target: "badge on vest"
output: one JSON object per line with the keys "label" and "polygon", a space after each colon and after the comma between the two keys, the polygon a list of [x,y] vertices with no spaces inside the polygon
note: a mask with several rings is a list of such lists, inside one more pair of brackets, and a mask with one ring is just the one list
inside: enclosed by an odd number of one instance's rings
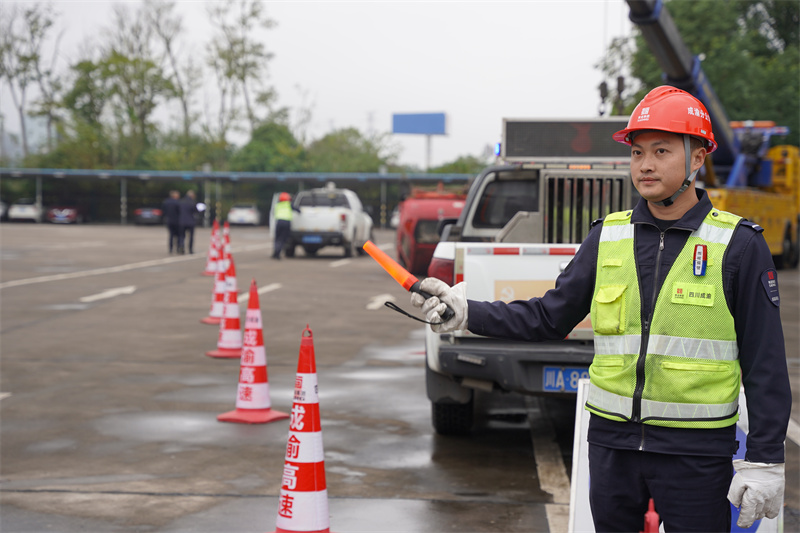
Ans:
{"label": "badge on vest", "polygon": [[673,284],[671,301],[673,303],[704,306],[710,307],[714,305],[714,299],[715,291],[713,285],[693,284],[689,283],[677,282]]}
{"label": "badge on vest", "polygon": [[773,269],[768,269],[762,273],[761,280],[762,284],[771,303],[777,307],[780,305],[780,300],[778,288],[777,272]]}
{"label": "badge on vest", "polygon": [[693,268],[695,276],[704,276],[706,272],[707,264],[707,246],[703,244],[695,244],[694,255]]}

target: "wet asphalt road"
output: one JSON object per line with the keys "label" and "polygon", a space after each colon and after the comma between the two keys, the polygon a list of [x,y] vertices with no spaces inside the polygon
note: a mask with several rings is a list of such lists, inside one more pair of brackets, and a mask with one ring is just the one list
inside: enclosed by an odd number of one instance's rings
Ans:
{"label": "wet asphalt road", "polygon": [[[0,226],[0,365],[0,529],[5,532],[63,531],[224,532],[273,531],[289,424],[286,420],[263,425],[221,424],[215,416],[234,408],[239,361],[207,358],[204,353],[216,347],[218,327],[199,324],[209,311],[213,279],[202,275],[210,230],[197,229],[195,256],[167,256],[164,227],[77,226],[5,224]],[[301,334],[307,323],[314,332],[331,531],[485,532],[563,531],[566,527],[573,405],[556,402],[531,406],[514,399],[491,408],[470,439],[434,436],[424,386],[423,327],[380,305],[387,297],[408,309],[408,295],[368,257],[341,259],[340,250],[326,249],[316,258],[270,261],[271,246],[266,228],[233,228],[231,239],[240,295],[254,279],[265,292],[260,296],[272,407],[283,412],[290,410]],[[799,372],[797,272],[781,277],[790,365],[796,386]],[[787,532],[800,507],[797,486],[798,448],[788,443]],[[377,231],[376,241],[391,253],[392,231]],[[556,438],[556,454],[542,453],[542,442]]]}

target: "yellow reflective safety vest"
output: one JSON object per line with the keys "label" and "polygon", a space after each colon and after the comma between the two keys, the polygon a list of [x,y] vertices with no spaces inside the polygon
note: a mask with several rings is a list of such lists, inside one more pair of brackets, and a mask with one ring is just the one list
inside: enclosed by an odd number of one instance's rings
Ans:
{"label": "yellow reflective safety vest", "polygon": [[292,210],[290,201],[283,201],[275,204],[274,211],[274,218],[277,220],[285,220],[292,221]]}
{"label": "yellow reflective safety vest", "polygon": [[651,317],[642,317],[634,244],[634,225],[630,222],[632,211],[609,214],[604,220],[599,243],[595,287],[591,308],[591,318],[594,331],[595,356],[589,370],[590,386],[585,408],[596,415],[613,420],[638,422],[660,426],[688,428],[716,428],[730,426],[738,420],[738,401],[741,377],[734,321],[724,296],[722,268],[724,254],[741,217],[712,209],[696,231],[692,232],[670,269],[654,303]]}

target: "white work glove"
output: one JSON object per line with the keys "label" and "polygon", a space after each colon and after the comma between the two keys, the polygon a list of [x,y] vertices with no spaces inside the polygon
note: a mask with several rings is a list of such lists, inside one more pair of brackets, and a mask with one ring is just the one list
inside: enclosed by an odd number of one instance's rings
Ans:
{"label": "white work glove", "polygon": [[737,525],[742,528],[749,528],[757,519],[777,517],[783,504],[785,467],[784,463],[774,464],[758,463],[737,459],[732,462],[737,473],[732,480],[727,498],[735,507],[740,508],[740,512]]}
{"label": "white work glove", "polygon": [[[466,283],[462,282],[451,287],[444,282],[436,278],[429,277],[421,281],[420,289],[432,295],[430,298],[426,299],[418,293],[411,293],[411,304],[421,309],[427,320],[432,323],[430,328],[437,333],[446,333],[467,328],[467,314]],[[442,322],[441,314],[445,311],[447,305],[454,310],[454,316],[446,322]]]}

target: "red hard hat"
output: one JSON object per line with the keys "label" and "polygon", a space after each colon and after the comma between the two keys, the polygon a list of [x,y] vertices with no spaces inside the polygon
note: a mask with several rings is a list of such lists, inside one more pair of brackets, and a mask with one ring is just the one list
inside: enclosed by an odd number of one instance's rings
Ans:
{"label": "red hard hat", "polygon": [[290,201],[291,199],[291,197],[289,193],[285,192],[281,192],[279,196],[279,201],[283,202],[284,201]]}
{"label": "red hard hat", "polygon": [[709,113],[701,102],[687,92],[671,86],[660,86],[649,92],[636,107],[632,113],[626,128],[613,134],[613,139],[624,144],[631,145],[631,133],[638,131],[651,130],[665,131],[681,135],[690,135],[706,141],[708,154],[715,151],[717,147],[712,130]]}

